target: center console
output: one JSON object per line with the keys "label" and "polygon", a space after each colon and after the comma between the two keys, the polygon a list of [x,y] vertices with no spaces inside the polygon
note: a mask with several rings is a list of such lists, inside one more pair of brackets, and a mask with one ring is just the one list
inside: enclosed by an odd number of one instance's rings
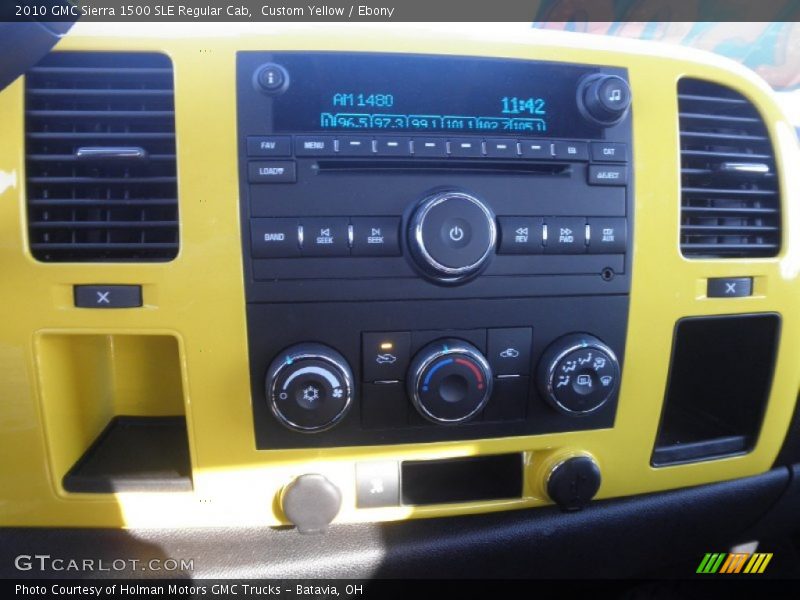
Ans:
{"label": "center console", "polygon": [[624,355],[630,286],[633,207],[631,149],[631,98],[626,69],[521,60],[414,55],[269,52],[241,52],[236,56],[242,226],[251,382],[256,445],[260,449],[377,445],[516,436],[613,427]]}

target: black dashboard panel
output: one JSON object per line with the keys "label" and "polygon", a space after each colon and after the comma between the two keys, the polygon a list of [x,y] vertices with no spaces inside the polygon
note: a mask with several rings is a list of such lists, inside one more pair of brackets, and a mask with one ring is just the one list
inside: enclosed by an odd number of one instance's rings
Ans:
{"label": "black dashboard panel", "polygon": [[[252,391],[258,448],[319,447],[483,438],[613,427],[624,346],[630,285],[632,215],[630,94],[624,69],[513,60],[372,54],[240,52],[237,67],[243,237]],[[616,115],[598,99],[622,105]],[[270,336],[259,333],[269,323]]]}

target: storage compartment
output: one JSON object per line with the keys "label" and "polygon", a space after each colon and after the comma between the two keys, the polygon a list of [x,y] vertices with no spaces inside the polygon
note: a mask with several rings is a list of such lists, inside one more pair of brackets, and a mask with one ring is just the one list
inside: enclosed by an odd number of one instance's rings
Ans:
{"label": "storage compartment", "polygon": [[776,314],[752,314],[728,316],[687,318],[679,321],[675,330],[668,386],[657,439],[651,462],[655,467],[745,453],[753,448],[757,440],[770,392],[779,336],[780,320]]}
{"label": "storage compartment", "polygon": [[401,466],[402,480],[402,505],[418,505],[441,504],[515,498],[520,498],[522,494],[523,476],[523,459],[521,453],[476,457],[422,461],[404,461]]}
{"label": "storage compartment", "polygon": [[177,491],[191,489],[191,465],[185,416],[182,369],[177,339],[169,335],[150,335],[46,333],[37,337],[35,348],[42,406],[53,477],[69,492]]}

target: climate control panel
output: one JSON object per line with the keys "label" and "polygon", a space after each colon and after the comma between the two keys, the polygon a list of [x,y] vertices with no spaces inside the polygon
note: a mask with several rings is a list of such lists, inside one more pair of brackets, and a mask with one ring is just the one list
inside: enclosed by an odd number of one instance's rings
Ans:
{"label": "climate control panel", "polygon": [[[253,367],[252,388],[257,444],[259,448],[329,447],[472,439],[613,427],[624,354],[624,327],[628,303],[626,296],[505,299],[501,300],[405,301],[366,303],[258,304],[247,307],[250,321],[270,323],[269,337],[251,329],[249,344]],[[309,337],[297,343],[299,328]]]}

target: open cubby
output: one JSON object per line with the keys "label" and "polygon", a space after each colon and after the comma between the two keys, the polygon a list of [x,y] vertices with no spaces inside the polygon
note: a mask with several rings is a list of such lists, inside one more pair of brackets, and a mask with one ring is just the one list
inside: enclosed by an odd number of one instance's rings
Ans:
{"label": "open cubby", "polygon": [[678,322],[675,329],[668,385],[657,438],[651,462],[655,467],[728,456],[749,452],[756,443],[770,392],[781,323],[777,314],[768,313],[739,315],[685,318]]}
{"label": "open cubby", "polygon": [[43,414],[53,476],[66,493],[104,493],[150,491],[184,491],[192,489],[191,466],[184,403],[183,379],[178,341],[172,335],[108,334],[42,333],[36,340],[38,375]]}

